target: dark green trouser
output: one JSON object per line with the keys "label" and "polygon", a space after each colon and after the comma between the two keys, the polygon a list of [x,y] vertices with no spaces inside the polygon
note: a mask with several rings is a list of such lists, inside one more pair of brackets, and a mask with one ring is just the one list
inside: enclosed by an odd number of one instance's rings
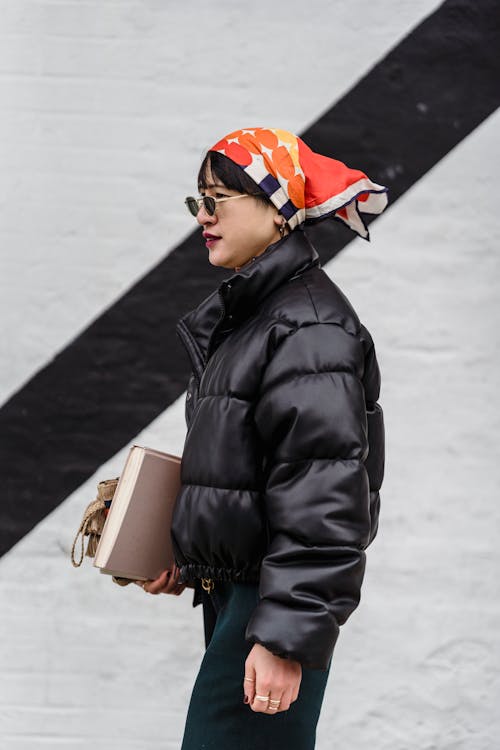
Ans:
{"label": "dark green trouser", "polygon": [[258,585],[226,583],[216,581],[214,591],[205,597],[204,608],[211,607],[206,597],[211,596],[216,617],[215,626],[195,683],[189,706],[183,742],[181,750],[312,750],[315,745],[316,724],[318,720],[329,671],[304,669],[298,698],[287,711],[271,715],[256,713],[243,703],[244,662],[253,645],[245,641],[245,629],[251,614],[258,601]]}

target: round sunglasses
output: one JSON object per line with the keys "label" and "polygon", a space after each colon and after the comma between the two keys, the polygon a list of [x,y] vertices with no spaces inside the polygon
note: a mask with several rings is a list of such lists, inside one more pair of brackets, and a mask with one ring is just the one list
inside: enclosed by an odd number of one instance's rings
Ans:
{"label": "round sunglasses", "polygon": [[211,196],[204,196],[197,198],[190,196],[186,198],[184,202],[191,214],[196,218],[203,203],[204,210],[211,216],[215,215],[217,203],[223,202],[229,200],[247,197],[251,194],[239,194],[241,195],[231,196],[220,198],[215,198]]}

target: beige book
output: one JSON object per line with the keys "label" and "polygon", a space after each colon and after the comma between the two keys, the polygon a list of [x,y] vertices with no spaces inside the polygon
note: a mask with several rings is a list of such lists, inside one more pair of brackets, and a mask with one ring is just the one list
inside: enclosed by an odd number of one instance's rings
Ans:
{"label": "beige book", "polygon": [[170,535],[172,512],[181,485],[180,478],[181,457],[134,445],[130,451],[113,497],[94,559],[94,566],[100,568],[102,573],[134,580],[156,579],[163,570],[172,567],[174,561]]}

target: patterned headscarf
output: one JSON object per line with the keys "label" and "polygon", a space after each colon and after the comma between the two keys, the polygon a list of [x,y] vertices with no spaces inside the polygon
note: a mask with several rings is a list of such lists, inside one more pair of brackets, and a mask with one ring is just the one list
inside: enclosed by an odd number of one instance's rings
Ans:
{"label": "patterned headscarf", "polygon": [[243,169],[268,196],[292,229],[305,222],[312,223],[330,217],[340,219],[363,238],[369,239],[368,230],[360,215],[360,211],[371,214],[380,214],[387,206],[387,188],[372,182],[363,172],[349,168],[342,162],[313,152],[299,137],[285,130],[261,128],[251,128],[234,131],[208,150],[222,153]]}

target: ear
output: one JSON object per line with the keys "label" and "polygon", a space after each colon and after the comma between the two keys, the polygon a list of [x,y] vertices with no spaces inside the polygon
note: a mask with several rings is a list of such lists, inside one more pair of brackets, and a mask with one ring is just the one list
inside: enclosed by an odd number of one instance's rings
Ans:
{"label": "ear", "polygon": [[274,220],[275,224],[279,227],[283,227],[282,226],[286,227],[286,221],[284,216],[278,212],[276,212],[274,216]]}

